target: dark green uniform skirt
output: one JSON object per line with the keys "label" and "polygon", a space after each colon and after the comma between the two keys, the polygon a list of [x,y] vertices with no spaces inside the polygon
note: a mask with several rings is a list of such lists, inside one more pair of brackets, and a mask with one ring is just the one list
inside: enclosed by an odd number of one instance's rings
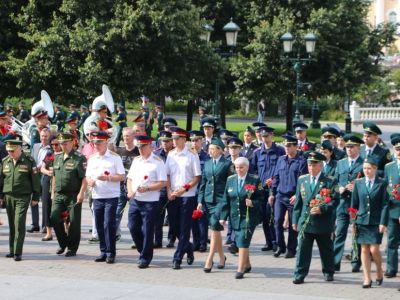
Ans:
{"label": "dark green uniform skirt", "polygon": [[357,225],[357,243],[362,244],[381,244],[383,235],[382,233],[379,233],[379,225]]}
{"label": "dark green uniform skirt", "polygon": [[238,248],[249,248],[252,237],[255,230],[255,227],[249,227],[247,230],[247,235],[246,233],[246,229],[234,230],[235,234],[235,241]]}
{"label": "dark green uniform skirt", "polygon": [[224,228],[219,222],[220,218],[219,213],[219,209],[217,205],[206,203],[206,207],[207,213],[208,223],[211,230],[216,231],[222,231],[225,229]]}

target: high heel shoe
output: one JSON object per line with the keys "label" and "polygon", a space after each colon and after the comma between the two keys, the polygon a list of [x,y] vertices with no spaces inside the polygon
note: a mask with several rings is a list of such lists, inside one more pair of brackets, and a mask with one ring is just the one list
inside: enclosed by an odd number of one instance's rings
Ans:
{"label": "high heel shoe", "polygon": [[381,286],[383,282],[383,277],[380,279],[376,279],[376,285]]}
{"label": "high heel shoe", "polygon": [[243,279],[244,275],[244,273],[240,272],[236,272],[235,277],[235,279]]}
{"label": "high heel shoe", "polygon": [[224,269],[225,267],[226,259],[227,259],[225,255],[224,258],[224,264],[223,265],[219,264],[217,266],[218,269]]}
{"label": "high heel shoe", "polygon": [[364,284],[363,283],[362,288],[371,288],[372,284],[372,280],[368,283],[370,284]]}
{"label": "high heel shoe", "polygon": [[250,273],[252,268],[251,265],[249,267],[245,268],[244,273]]}
{"label": "high heel shoe", "polygon": [[213,261],[212,264],[210,268],[205,268],[204,266],[203,271],[206,273],[210,273],[213,267]]}

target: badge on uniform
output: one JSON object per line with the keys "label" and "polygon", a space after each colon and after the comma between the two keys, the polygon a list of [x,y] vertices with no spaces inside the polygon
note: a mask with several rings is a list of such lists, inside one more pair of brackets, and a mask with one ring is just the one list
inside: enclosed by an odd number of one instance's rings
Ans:
{"label": "badge on uniform", "polygon": [[305,198],[306,197],[306,193],[305,188],[303,182],[300,187],[300,191],[302,198]]}
{"label": "badge on uniform", "polygon": [[232,192],[233,190],[234,189],[230,187],[229,189],[228,187],[228,192]]}

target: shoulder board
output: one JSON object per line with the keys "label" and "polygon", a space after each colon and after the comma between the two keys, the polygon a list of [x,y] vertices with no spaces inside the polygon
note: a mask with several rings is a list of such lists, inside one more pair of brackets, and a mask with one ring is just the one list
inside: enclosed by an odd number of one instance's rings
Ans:
{"label": "shoulder board", "polygon": [[135,156],[134,159],[135,160],[140,158],[142,156],[138,155],[140,156]]}
{"label": "shoulder board", "polygon": [[25,155],[26,159],[32,162],[34,162],[33,156],[32,158],[30,155]]}
{"label": "shoulder board", "polygon": [[256,179],[260,178],[259,177],[258,175],[253,174],[249,174],[250,177]]}
{"label": "shoulder board", "polygon": [[3,158],[2,161],[5,162],[9,160],[10,158],[11,157],[7,156]]}
{"label": "shoulder board", "polygon": [[392,159],[392,155],[390,151],[388,150],[386,154],[386,158],[387,160],[391,160]]}
{"label": "shoulder board", "polygon": [[316,144],[316,142],[309,140],[307,141],[312,144]]}
{"label": "shoulder board", "polygon": [[334,179],[334,177],[330,175],[326,176],[327,179],[331,181],[335,180]]}
{"label": "shoulder board", "polygon": [[299,179],[304,178],[310,174],[305,174],[300,176],[299,175]]}
{"label": "shoulder board", "polygon": [[79,152],[75,151],[74,154],[75,155],[79,157],[80,157],[83,155]]}
{"label": "shoulder board", "polygon": [[345,157],[341,159],[337,162],[342,161],[348,162],[348,157]]}
{"label": "shoulder board", "polygon": [[[153,158],[158,161],[161,161],[161,158],[156,155],[154,155]],[[139,157],[138,155],[137,157]]]}
{"label": "shoulder board", "polygon": [[254,151],[253,153],[257,153],[257,152],[261,151],[261,147],[257,147]]}
{"label": "shoulder board", "polygon": [[237,175],[235,174],[231,175],[227,178],[232,178]]}
{"label": "shoulder board", "polygon": [[388,166],[390,166],[398,163],[395,161],[391,161],[393,162],[389,162],[385,165]]}
{"label": "shoulder board", "polygon": [[109,150],[111,151],[109,151],[111,155],[118,156],[120,156],[118,154],[113,151]]}
{"label": "shoulder board", "polygon": [[363,177],[362,178],[358,178],[354,180],[357,182],[362,181],[364,180],[365,182],[365,178]]}

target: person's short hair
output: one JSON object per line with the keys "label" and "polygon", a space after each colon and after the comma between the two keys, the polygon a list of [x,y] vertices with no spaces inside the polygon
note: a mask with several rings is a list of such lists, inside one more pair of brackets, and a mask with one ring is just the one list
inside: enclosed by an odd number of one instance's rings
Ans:
{"label": "person's short hair", "polygon": [[134,128],[128,127],[124,127],[122,131],[123,131],[123,133],[127,132],[131,135],[134,135],[135,133],[133,129]]}
{"label": "person's short hair", "polygon": [[245,157],[238,157],[234,162],[235,167],[237,165],[244,165],[248,167],[249,165],[249,160]]}

